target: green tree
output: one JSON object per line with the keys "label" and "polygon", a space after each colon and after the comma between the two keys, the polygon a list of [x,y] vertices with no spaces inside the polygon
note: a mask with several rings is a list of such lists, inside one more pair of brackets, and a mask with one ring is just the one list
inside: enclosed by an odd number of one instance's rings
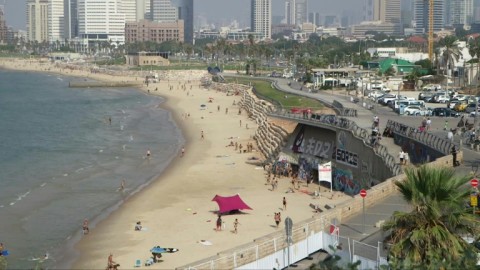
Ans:
{"label": "green tree", "polygon": [[406,169],[406,181],[399,181],[395,183],[406,202],[414,209],[410,213],[396,211],[390,220],[384,225],[383,229],[391,232],[392,246],[390,250],[390,262],[395,269],[471,269],[475,267],[477,260],[476,255],[477,249],[462,239],[461,235],[468,235],[477,236],[479,232],[479,219],[465,207],[471,193],[468,185],[469,177],[455,177],[453,168],[439,168],[429,167],[424,165],[417,169]]}
{"label": "green tree", "polygon": [[445,38],[440,41],[440,45],[445,48],[444,49],[442,55],[443,65],[447,75],[448,75],[448,70],[453,70],[455,62],[456,60],[457,62],[462,55],[462,54],[458,46],[458,41],[456,37],[454,36],[446,36]]}

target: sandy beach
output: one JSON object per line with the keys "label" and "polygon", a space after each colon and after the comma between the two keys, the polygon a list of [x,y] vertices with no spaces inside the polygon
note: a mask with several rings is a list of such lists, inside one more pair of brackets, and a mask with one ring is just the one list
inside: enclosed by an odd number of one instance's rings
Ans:
{"label": "sandy beach", "polygon": [[[241,100],[241,96],[228,96],[224,93],[201,88],[199,78],[207,74],[197,71],[180,71],[171,75],[172,81],[163,81],[139,89],[147,94],[163,96],[167,101],[160,106],[167,109],[172,113],[173,119],[181,129],[186,140],[184,157],[178,156],[160,177],[140,192],[129,198],[120,208],[105,219],[90,227],[90,233],[81,237],[74,250],[79,254],[72,267],[76,269],[100,269],[106,267],[108,254],[113,253],[113,260],[120,264],[120,269],[132,269],[136,260],[141,260],[142,265],[139,269],[172,269],[216,254],[224,250],[250,242],[259,237],[283,229],[283,221],[288,215],[295,223],[316,215],[309,206],[310,203],[323,204],[336,204],[351,198],[347,196],[336,196],[332,199],[322,198],[313,201],[312,197],[302,192],[284,193],[291,186],[290,179],[280,178],[278,190],[271,191],[271,186],[266,184],[265,172],[262,167],[250,165],[245,162],[250,156],[261,157],[259,152],[241,153],[233,147],[227,145],[232,141],[244,146],[248,143],[255,143],[252,137],[257,127],[244,110],[238,115],[239,108],[237,104]],[[119,77],[100,73],[92,74],[88,71],[59,69],[50,64],[41,64],[36,61],[24,60],[0,60],[0,67],[18,70],[59,73],[71,76],[86,77],[106,81],[137,81],[143,78]],[[211,201],[215,195],[231,196],[238,193],[253,210],[246,210],[240,214],[223,216],[224,226],[222,231],[215,230],[217,204]],[[158,245],[163,247],[178,248],[179,252],[164,255],[161,262],[147,267],[142,264],[151,256],[149,249]],[[281,212],[282,221],[279,228],[275,227],[274,212]],[[302,184],[301,189],[312,191],[319,188],[316,183],[307,187]],[[235,218],[239,219],[238,234],[232,233]],[[134,227],[137,221],[141,221],[144,230],[135,232]],[[287,210],[282,209],[283,196],[287,201]],[[201,244],[201,240],[207,240],[213,244],[208,246]],[[200,104],[206,104],[206,109],[201,109]],[[153,157],[162,153],[152,153]],[[203,130],[204,138],[200,138]]]}

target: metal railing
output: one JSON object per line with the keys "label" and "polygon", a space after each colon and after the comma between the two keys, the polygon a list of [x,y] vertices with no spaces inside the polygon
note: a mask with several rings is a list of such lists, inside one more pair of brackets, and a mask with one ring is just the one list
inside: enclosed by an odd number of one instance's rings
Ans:
{"label": "metal railing", "polygon": [[340,128],[349,131],[357,138],[363,141],[365,145],[372,148],[375,153],[381,158],[387,167],[392,173],[394,175],[398,175],[402,173],[402,168],[397,163],[395,159],[388,151],[386,147],[378,143],[374,145],[371,143],[375,140],[368,131],[358,126],[355,122],[345,118],[334,115],[310,114],[305,113],[301,114],[297,114],[293,113],[289,110],[284,109],[280,107],[276,107],[273,111],[268,114],[279,117],[288,118],[294,120],[299,120],[311,123],[316,125],[320,124],[332,128]]}
{"label": "metal railing", "polygon": [[449,155],[451,149],[454,144],[453,142],[443,138],[441,138],[431,133],[427,132],[420,132],[417,128],[393,121],[394,120],[388,120],[386,127],[390,129],[394,133],[401,135],[414,140],[420,143],[430,147],[439,152],[445,155]]}
{"label": "metal railing", "polygon": [[335,99],[332,103],[332,106],[340,113],[338,114],[342,116],[357,117],[358,114],[356,109],[346,108],[345,108],[343,104],[336,100]]}

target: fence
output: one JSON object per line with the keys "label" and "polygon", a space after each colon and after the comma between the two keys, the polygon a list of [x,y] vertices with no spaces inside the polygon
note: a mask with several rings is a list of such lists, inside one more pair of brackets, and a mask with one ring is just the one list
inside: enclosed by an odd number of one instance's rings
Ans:
{"label": "fence", "polygon": [[386,127],[390,129],[394,133],[404,136],[419,142],[436,150],[445,155],[449,155],[451,149],[454,144],[450,141],[446,139],[441,138],[435,135],[428,132],[420,132],[417,128],[413,127],[390,120],[388,120]]}
{"label": "fence", "polygon": [[280,107],[276,107],[269,115],[296,120],[300,120],[314,124],[320,124],[327,127],[344,129],[351,132],[356,137],[372,148],[378,156],[380,156],[393,175],[398,175],[402,173],[402,168],[397,163],[394,157],[389,153],[387,148],[380,144],[372,145],[373,138],[368,131],[358,126],[355,122],[345,118],[332,115],[306,114],[297,114],[293,113],[289,110],[286,110]]}

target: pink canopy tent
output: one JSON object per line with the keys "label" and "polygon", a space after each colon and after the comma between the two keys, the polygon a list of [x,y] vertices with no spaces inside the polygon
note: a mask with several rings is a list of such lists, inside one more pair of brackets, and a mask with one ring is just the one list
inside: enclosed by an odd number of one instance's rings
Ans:
{"label": "pink canopy tent", "polygon": [[218,202],[217,203],[219,207],[219,213],[224,213],[229,212],[235,210],[241,210],[248,209],[252,210],[240,197],[237,193],[237,195],[226,197],[225,197],[217,195],[211,200],[216,202]]}

